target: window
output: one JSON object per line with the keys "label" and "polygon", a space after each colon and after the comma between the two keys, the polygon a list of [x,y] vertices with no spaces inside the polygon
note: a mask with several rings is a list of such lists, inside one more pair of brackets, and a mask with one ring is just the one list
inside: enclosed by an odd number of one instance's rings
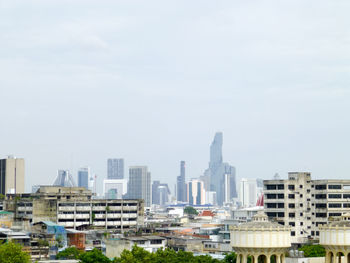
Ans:
{"label": "window", "polygon": [[303,194],[300,194],[300,198],[304,197],[303,196]]}
{"label": "window", "polygon": [[295,204],[293,203],[289,203],[288,207],[291,208],[295,208]]}
{"label": "window", "polygon": [[295,236],[295,231],[291,231],[291,236]]}
{"label": "window", "polygon": [[150,243],[153,244],[162,244],[162,240],[158,239],[154,240],[151,240]]}
{"label": "window", "polygon": [[326,203],[316,203],[316,209],[324,209],[328,206],[327,205]]}
{"label": "window", "polygon": [[276,187],[280,190],[284,190],[284,184],[280,184]]}
{"label": "window", "polygon": [[295,216],[295,213],[289,213],[289,217],[292,218],[296,217]]}
{"label": "window", "polygon": [[336,217],[341,216],[341,213],[329,213],[329,217]]}
{"label": "window", "polygon": [[293,194],[289,194],[288,197],[290,199],[294,199],[295,197],[295,195]]}
{"label": "window", "polygon": [[317,199],[326,199],[327,198],[326,194],[316,194],[315,197]]}
{"label": "window", "polygon": [[267,212],[267,216],[270,217],[277,217],[277,213],[275,212]]}
{"label": "window", "polygon": [[328,198],[337,199],[343,198],[342,197],[342,195],[340,194],[330,194],[329,193]]}
{"label": "window", "polygon": [[319,231],[316,231],[316,236],[319,236]]}
{"label": "window", "polygon": [[277,186],[276,185],[272,185],[268,184],[267,186],[266,184],[266,189],[269,190],[276,190]]}
{"label": "window", "polygon": [[303,216],[303,213],[301,211],[300,216]]}
{"label": "window", "polygon": [[303,204],[301,203],[298,205],[301,207],[303,207]]}
{"label": "window", "polygon": [[278,215],[278,217],[284,217],[284,212],[279,212]]}
{"label": "window", "polygon": [[345,199],[350,198],[350,194],[343,194],[343,198]]}
{"label": "window", "polygon": [[326,218],[327,217],[327,213],[316,213],[316,217]]}
{"label": "window", "polygon": [[278,208],[284,208],[284,203],[278,203]]}
{"label": "window", "polygon": [[300,231],[301,236],[303,233],[303,231]]}
{"label": "window", "polygon": [[346,208],[350,208],[350,203],[343,203],[343,207]]}
{"label": "window", "polygon": [[300,222],[300,226],[303,226],[303,222]]}
{"label": "window", "polygon": [[330,208],[341,208],[342,206],[342,204],[340,203],[329,203],[328,206]]}
{"label": "window", "polygon": [[315,231],[311,231],[311,235],[314,236],[315,235]]}
{"label": "window", "polygon": [[303,187],[303,185],[300,185],[301,190]]}
{"label": "window", "polygon": [[277,197],[278,195],[278,199],[284,199],[284,194],[278,194]]}
{"label": "window", "polygon": [[295,190],[295,185],[288,185],[288,189],[291,190]]}
{"label": "window", "polygon": [[328,189],[341,189],[341,185],[328,185]]}
{"label": "window", "polygon": [[266,203],[266,207],[269,208],[276,208],[277,206],[277,204],[275,203]]}
{"label": "window", "polygon": [[266,194],[266,198],[269,199],[276,199],[276,194]]}
{"label": "window", "polygon": [[295,226],[295,222],[289,222],[289,226],[293,226],[294,227]]}
{"label": "window", "polygon": [[317,190],[326,190],[327,186],[325,185],[316,185],[315,188]]}

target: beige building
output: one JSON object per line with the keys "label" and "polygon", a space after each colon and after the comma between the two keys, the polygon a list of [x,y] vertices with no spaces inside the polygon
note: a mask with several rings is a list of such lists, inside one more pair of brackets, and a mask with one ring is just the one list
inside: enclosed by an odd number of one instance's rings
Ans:
{"label": "beige building", "polygon": [[43,221],[51,221],[68,228],[74,229],[82,227],[91,227],[95,229],[114,229],[122,231],[130,229],[137,229],[144,224],[144,202],[140,199],[92,199],[92,192],[83,187],[41,186],[39,190],[35,193],[27,194],[7,194],[4,203],[4,209],[15,213],[15,217],[21,219],[30,221],[32,223]]}
{"label": "beige building", "polygon": [[299,172],[288,173],[288,180],[264,180],[264,205],[265,211],[269,218],[274,220],[283,225],[291,227],[291,233],[292,243],[300,244],[308,242],[308,240],[318,240],[320,235],[319,226],[329,223],[332,218],[341,216],[343,214],[350,211],[350,180],[311,180],[311,173]]}
{"label": "beige building", "polygon": [[25,168],[24,159],[21,158],[17,158],[10,156],[8,158],[0,160],[0,194],[6,195],[4,194],[24,193],[25,189]]}
{"label": "beige building", "polygon": [[291,246],[290,232],[290,228],[280,225],[280,224],[268,221],[268,217],[261,211],[253,217],[253,222],[244,223],[237,226],[233,226],[230,233],[231,239],[231,245],[237,256],[237,263],[248,263],[248,257],[252,257],[252,263],[256,263],[260,262],[269,263],[272,261],[278,263],[285,263],[285,254]]}

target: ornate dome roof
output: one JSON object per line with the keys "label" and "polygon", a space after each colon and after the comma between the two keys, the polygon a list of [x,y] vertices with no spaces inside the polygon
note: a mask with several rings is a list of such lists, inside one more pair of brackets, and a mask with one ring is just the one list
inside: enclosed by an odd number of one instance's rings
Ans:
{"label": "ornate dome roof", "polygon": [[243,223],[236,227],[234,227],[234,229],[243,230],[250,230],[252,231],[260,229],[271,230],[289,230],[289,227],[286,227],[277,223],[268,221],[268,217],[263,211],[259,211],[256,215],[253,216],[253,220],[251,222]]}

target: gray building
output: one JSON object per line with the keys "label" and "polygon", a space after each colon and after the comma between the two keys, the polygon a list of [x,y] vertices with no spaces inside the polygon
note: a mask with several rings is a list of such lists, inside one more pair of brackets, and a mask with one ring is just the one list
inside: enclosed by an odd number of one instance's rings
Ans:
{"label": "gray building", "polygon": [[181,175],[177,176],[177,185],[176,187],[177,191],[176,195],[177,199],[177,201],[182,202],[187,202],[187,191],[185,175],[185,161],[181,161],[180,164],[180,174]]}
{"label": "gray building", "polygon": [[[216,192],[217,196],[217,201],[219,205],[222,205],[226,199],[232,200],[232,198],[237,198],[236,181],[236,172],[235,168],[227,163],[223,163],[222,150],[223,140],[223,136],[222,132],[217,132],[212,143],[210,147],[210,158],[209,167],[201,178],[204,182],[204,185],[207,191],[211,191]],[[225,189],[229,189],[230,193],[225,193]],[[225,176],[228,177],[228,180],[225,180]],[[226,185],[229,184],[229,187]]]}
{"label": "gray building", "polygon": [[128,185],[127,198],[134,199],[143,199],[146,207],[150,207],[151,205],[152,198],[151,185],[151,174],[152,173],[148,172],[147,166],[133,166],[129,168],[129,180]]}
{"label": "gray building", "polygon": [[57,173],[57,175],[53,184],[53,186],[70,187],[75,187],[76,185],[71,174],[70,174],[69,170],[58,170]]}
{"label": "gray building", "polygon": [[160,181],[153,181],[152,188],[152,204],[160,205],[164,205],[169,201],[168,199],[169,194],[170,196],[170,191],[168,185],[169,184],[160,183]]}
{"label": "gray building", "polygon": [[124,179],[124,159],[108,159],[107,162],[107,179]]}
{"label": "gray building", "polygon": [[7,157],[9,158],[4,159],[0,159],[0,194],[4,195],[8,193],[23,193],[25,188],[24,181],[25,170],[24,159],[20,158],[16,158],[12,156]]}
{"label": "gray building", "polygon": [[89,167],[83,167],[78,170],[78,187],[83,187],[87,189],[89,189],[89,185],[90,171]]}
{"label": "gray building", "polygon": [[327,223],[345,213],[349,213],[350,209],[350,180],[311,180],[311,173],[299,172],[293,172],[288,174],[288,180],[264,180],[264,208],[269,218],[274,220],[282,225],[291,226],[291,231],[292,243],[305,243],[311,240],[319,240],[319,226]]}

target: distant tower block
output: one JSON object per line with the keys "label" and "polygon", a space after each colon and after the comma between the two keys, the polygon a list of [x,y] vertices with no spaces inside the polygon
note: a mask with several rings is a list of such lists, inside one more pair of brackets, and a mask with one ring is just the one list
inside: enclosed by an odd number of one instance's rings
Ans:
{"label": "distant tower block", "polygon": [[53,184],[54,186],[71,187],[75,187],[76,185],[73,180],[72,176],[68,170],[59,170],[58,169],[56,178]]}

